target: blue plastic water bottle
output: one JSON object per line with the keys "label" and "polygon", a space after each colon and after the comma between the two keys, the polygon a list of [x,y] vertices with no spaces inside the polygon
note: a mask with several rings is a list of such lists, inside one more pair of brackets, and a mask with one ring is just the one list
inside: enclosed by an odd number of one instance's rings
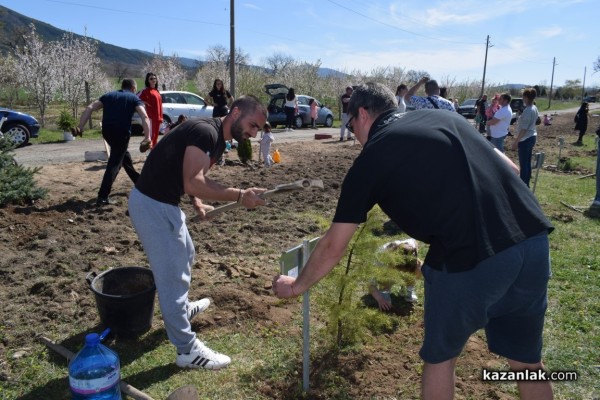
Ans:
{"label": "blue plastic water bottle", "polygon": [[101,336],[96,333],[87,334],[85,338],[85,345],[75,356],[69,363],[69,380],[72,396],[72,400],[121,400],[120,383],[120,364],[118,355],[100,342],[108,332],[106,330]]}

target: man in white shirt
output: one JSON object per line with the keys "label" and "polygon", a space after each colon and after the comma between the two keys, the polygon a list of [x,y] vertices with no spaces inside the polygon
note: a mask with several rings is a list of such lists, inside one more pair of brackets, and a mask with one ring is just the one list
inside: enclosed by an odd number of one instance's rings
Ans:
{"label": "man in white shirt", "polygon": [[511,96],[506,93],[500,94],[500,100],[499,100],[501,107],[494,115],[492,119],[487,121],[487,125],[490,125],[491,142],[499,151],[504,152],[504,140],[508,133],[508,131],[512,117],[512,110],[510,106]]}

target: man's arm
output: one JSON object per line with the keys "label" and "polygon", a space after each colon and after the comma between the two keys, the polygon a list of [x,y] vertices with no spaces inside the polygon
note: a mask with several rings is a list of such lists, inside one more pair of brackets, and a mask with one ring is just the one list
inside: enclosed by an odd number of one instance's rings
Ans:
{"label": "man's arm", "polygon": [[83,132],[86,122],[90,119],[93,112],[102,108],[103,106],[102,102],[100,100],[96,100],[85,108],[81,115],[78,128],[81,132]]}
{"label": "man's arm", "polygon": [[409,89],[408,90],[404,97],[406,103],[409,104],[411,103],[411,97],[414,96],[422,85],[429,81],[428,77],[424,76],[413,86]]}
{"label": "man's arm", "polygon": [[491,119],[488,119],[486,123],[489,125],[495,125],[500,122],[500,119],[499,119],[495,117]]}
{"label": "man's arm", "polygon": [[494,150],[507,164],[517,175],[520,173],[519,167],[507,156],[496,148],[494,148]]}
{"label": "man's arm", "polygon": [[210,167],[210,159],[208,155],[196,146],[188,146],[185,151],[183,163],[183,176],[184,192],[189,195],[199,199],[236,202],[237,201],[247,208],[253,208],[266,204],[265,200],[258,196],[267,189],[252,188],[248,189],[229,188],[205,177]]}
{"label": "man's arm", "polygon": [[345,223],[333,223],[329,229],[320,240],[311,255],[307,263],[301,270],[300,275],[296,278],[280,275],[273,278],[273,290],[276,296],[283,298],[287,298],[297,296],[303,293],[329,273],[342,257],[359,224]]}
{"label": "man's arm", "polygon": [[145,109],[145,107],[141,105],[140,105],[136,107],[136,111],[141,118],[142,120],[142,124],[144,133],[144,137],[146,140],[150,140],[150,121]]}

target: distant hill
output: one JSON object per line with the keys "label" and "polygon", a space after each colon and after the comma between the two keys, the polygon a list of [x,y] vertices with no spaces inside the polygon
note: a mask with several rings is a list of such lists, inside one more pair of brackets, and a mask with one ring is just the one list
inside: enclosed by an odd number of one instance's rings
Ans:
{"label": "distant hill", "polygon": [[[28,17],[0,5],[0,47],[0,54],[6,54],[12,51],[15,45],[23,45],[20,38],[23,33],[29,32],[29,26],[32,22],[36,27],[36,31],[43,40],[48,41],[58,40],[67,32],[40,21]],[[153,55],[139,50],[130,50],[98,41],[99,46],[98,51],[99,58],[106,64],[112,65],[118,63],[134,67],[139,67],[146,61],[151,59]],[[83,37],[75,34],[76,37]]]}
{"label": "distant hill", "polygon": [[[0,55],[6,54],[12,51],[15,45],[22,45],[19,39],[23,33],[29,32],[29,26],[32,22],[36,27],[36,31],[43,40],[50,41],[58,40],[67,32],[41,21],[30,18],[5,7],[0,4]],[[145,51],[133,49],[127,49],[98,41],[99,46],[98,51],[98,56],[104,64],[106,71],[110,76],[114,71],[113,69],[115,65],[126,66],[138,72],[141,67],[146,61],[150,61],[154,54]],[[179,59],[183,68],[190,70],[194,70],[201,65],[201,61],[195,59],[180,57]],[[326,68],[320,68],[319,73],[320,76],[333,76],[346,75],[332,69]],[[83,36],[75,34],[76,38]]]}

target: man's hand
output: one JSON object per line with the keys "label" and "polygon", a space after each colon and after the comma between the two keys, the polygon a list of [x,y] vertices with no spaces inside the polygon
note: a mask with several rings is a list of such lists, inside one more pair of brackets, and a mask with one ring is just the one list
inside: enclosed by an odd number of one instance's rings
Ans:
{"label": "man's hand", "polygon": [[144,153],[149,150],[151,145],[151,141],[148,139],[144,138],[140,143],[139,147],[139,151],[142,153]]}
{"label": "man's hand", "polygon": [[215,210],[213,206],[203,204],[201,200],[198,198],[194,197],[192,200],[192,204],[200,220],[207,220],[210,218],[207,218],[206,213],[212,210]]}
{"label": "man's hand", "polygon": [[379,290],[373,290],[371,294],[373,298],[377,301],[379,308],[382,311],[388,311],[392,309],[392,305],[391,301],[388,301]]}
{"label": "man's hand", "polygon": [[282,275],[278,275],[273,278],[272,284],[272,288],[275,295],[280,298],[289,298],[298,296],[301,293],[295,293],[293,285],[296,279],[292,277]]}
{"label": "man's hand", "polygon": [[265,200],[258,196],[268,190],[261,188],[250,188],[248,189],[242,190],[238,202],[239,203],[246,208],[250,209],[267,204]]}

